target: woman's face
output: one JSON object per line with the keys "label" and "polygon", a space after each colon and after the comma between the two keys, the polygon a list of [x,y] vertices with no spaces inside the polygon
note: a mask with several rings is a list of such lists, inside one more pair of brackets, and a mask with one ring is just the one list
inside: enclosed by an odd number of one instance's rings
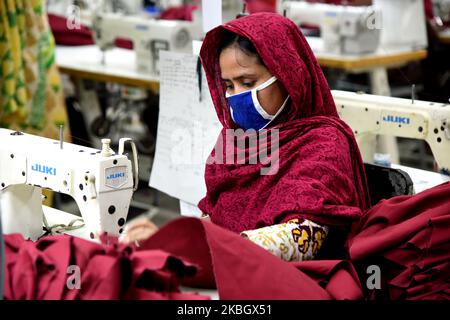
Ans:
{"label": "woman's face", "polygon": [[[266,81],[273,76],[266,67],[258,62],[258,56],[249,55],[244,52],[237,46],[234,45],[227,48],[223,49],[220,55],[219,60],[221,71],[221,76],[226,85],[226,90],[228,94],[232,95],[253,89]],[[258,99],[261,105],[268,114],[273,115],[280,109],[287,96],[287,92],[279,81],[274,82],[274,83],[262,90],[257,92]]]}

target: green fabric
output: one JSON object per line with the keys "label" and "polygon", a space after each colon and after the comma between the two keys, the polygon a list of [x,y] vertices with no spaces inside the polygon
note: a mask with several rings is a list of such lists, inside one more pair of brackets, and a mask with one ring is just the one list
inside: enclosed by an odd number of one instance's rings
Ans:
{"label": "green fabric", "polygon": [[[44,0],[0,0],[0,123],[6,123],[12,119],[21,127],[28,127],[36,129],[42,129],[48,124],[46,123],[48,110],[49,92],[55,96],[61,95],[61,87],[59,78],[56,71],[55,46],[54,39],[46,19]],[[55,106],[55,108],[64,108],[64,112],[60,112],[53,123],[63,123],[67,121],[61,114],[65,113],[65,106]]]}

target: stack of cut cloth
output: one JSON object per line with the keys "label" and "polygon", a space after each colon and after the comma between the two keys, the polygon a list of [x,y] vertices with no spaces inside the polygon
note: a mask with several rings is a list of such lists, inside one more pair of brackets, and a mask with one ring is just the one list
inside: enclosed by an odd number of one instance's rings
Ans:
{"label": "stack of cut cloth", "polygon": [[39,300],[106,299],[110,300],[127,299],[208,299],[210,298],[192,293],[181,293],[179,289],[180,279],[186,276],[192,276],[196,271],[196,267],[165,252],[158,250],[137,251],[132,248],[117,244],[117,238],[110,238],[102,237],[102,245],[67,235],[47,236],[36,242],[25,241],[21,235],[15,234],[5,236],[6,248],[6,262],[5,299],[12,300]]}
{"label": "stack of cut cloth", "polygon": [[380,268],[382,279],[381,290],[372,290],[366,292],[368,298],[396,300],[401,299],[430,299],[434,300],[443,299],[450,299],[450,185],[448,182],[413,196],[401,196],[382,201],[365,214],[349,240],[349,250],[351,258],[360,271],[367,278],[367,267],[374,264]]}

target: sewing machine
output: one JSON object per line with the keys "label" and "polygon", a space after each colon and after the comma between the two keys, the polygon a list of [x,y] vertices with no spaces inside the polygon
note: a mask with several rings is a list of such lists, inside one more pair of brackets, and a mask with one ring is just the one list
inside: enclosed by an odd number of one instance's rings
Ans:
{"label": "sewing machine", "polygon": [[426,26],[426,21],[423,0],[373,0],[373,7],[382,12],[382,19],[378,21],[377,27],[381,29],[380,50],[399,49],[405,49],[409,50],[426,49],[428,45]]}
{"label": "sewing machine", "polygon": [[150,19],[134,16],[127,16],[117,13],[100,13],[95,16],[93,24],[94,36],[97,44],[103,52],[108,49],[114,47],[116,38],[129,39],[133,40],[133,48],[136,53],[136,59],[137,69],[145,73],[159,74],[159,51],[162,50],[184,52],[192,52],[192,40],[201,38],[201,28],[197,23],[186,21],[158,20]]}
{"label": "sewing machine", "polygon": [[284,1],[282,7],[285,16],[293,21],[298,25],[304,24],[317,25],[320,27],[321,34],[324,44],[324,50],[326,53],[345,54],[351,54],[370,53],[377,50],[380,36],[380,31],[376,24],[376,19],[380,17],[380,12],[369,6],[361,7],[315,3],[288,1]]}
{"label": "sewing machine", "polygon": [[333,90],[332,93],[340,117],[351,127],[355,134],[358,143],[360,143],[362,137],[367,134],[375,134],[423,140],[427,142],[439,167],[446,170],[450,170],[450,104],[445,104],[382,96]]}
{"label": "sewing machine", "polygon": [[[118,154],[109,147],[109,139],[102,139],[102,150],[94,149],[23,133],[6,129],[0,129],[0,198],[0,203],[4,233],[21,233],[26,238],[36,239],[42,235],[44,215],[42,201],[42,189],[48,189],[69,195],[74,199],[81,213],[89,238],[93,239],[102,232],[106,232],[111,235],[119,235],[126,221],[132,195],[138,184],[138,173],[136,148],[132,140],[124,137],[120,140]],[[130,143],[133,153],[133,165],[124,153],[125,143]]]}
{"label": "sewing machine", "polygon": [[83,10],[88,10],[92,11],[99,10],[110,12],[123,12],[127,14],[136,14],[140,12],[143,8],[144,0],[76,0],[46,0],[46,6],[47,12],[64,16],[67,12],[67,8],[71,6],[76,6]]}

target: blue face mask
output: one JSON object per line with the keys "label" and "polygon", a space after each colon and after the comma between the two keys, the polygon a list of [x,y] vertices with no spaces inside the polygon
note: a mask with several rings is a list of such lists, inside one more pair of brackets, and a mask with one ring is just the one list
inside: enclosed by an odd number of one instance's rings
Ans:
{"label": "blue face mask", "polygon": [[245,130],[252,129],[259,131],[267,126],[282,110],[285,106],[289,97],[288,96],[281,107],[275,115],[268,114],[262,107],[257,98],[257,92],[266,88],[275,82],[278,79],[274,76],[269,79],[257,87],[253,89],[233,95],[226,94],[227,99],[230,106],[232,119],[241,128]]}

